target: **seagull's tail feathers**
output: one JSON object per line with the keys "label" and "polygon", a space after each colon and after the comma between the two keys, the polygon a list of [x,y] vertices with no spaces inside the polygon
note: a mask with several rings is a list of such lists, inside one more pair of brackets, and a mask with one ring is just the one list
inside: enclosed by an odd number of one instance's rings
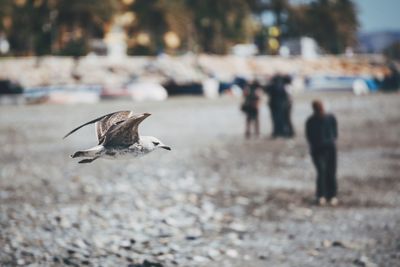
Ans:
{"label": "seagull's tail feathers", "polygon": [[78,151],[71,155],[71,158],[84,157],[100,157],[104,149],[104,147],[100,145],[93,147],[89,149],[85,150]]}
{"label": "seagull's tail feathers", "polygon": [[78,151],[76,152],[70,156],[71,158],[82,157],[87,156],[86,154],[88,153],[85,151]]}
{"label": "seagull's tail feathers", "polygon": [[64,139],[81,128],[90,124],[96,123],[97,122],[108,116],[112,115],[118,112],[112,112],[114,113],[110,113],[97,118],[84,124],[79,126],[68,133],[62,138]]}
{"label": "seagull's tail feathers", "polygon": [[88,159],[84,159],[78,162],[78,163],[82,164],[83,163],[90,163],[98,158],[99,157],[93,157],[95,158]]}

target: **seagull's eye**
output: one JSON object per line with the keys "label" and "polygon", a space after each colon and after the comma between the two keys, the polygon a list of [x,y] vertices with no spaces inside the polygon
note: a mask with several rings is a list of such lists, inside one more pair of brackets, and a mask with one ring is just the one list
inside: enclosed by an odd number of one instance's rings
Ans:
{"label": "seagull's eye", "polygon": [[155,146],[159,145],[159,142],[152,142]]}

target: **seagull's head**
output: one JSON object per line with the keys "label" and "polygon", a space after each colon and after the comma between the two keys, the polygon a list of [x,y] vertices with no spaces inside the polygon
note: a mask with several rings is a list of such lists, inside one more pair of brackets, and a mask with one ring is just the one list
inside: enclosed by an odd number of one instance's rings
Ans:
{"label": "seagull's head", "polygon": [[149,151],[152,151],[158,148],[162,148],[167,150],[171,150],[171,148],[162,143],[158,138],[151,136],[141,136],[141,141],[143,148]]}

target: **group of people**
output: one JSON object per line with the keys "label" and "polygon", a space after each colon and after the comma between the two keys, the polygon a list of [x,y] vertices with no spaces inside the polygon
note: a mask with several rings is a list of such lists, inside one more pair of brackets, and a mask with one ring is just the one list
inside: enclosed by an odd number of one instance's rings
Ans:
{"label": "group of people", "polygon": [[251,128],[253,124],[255,136],[259,136],[259,120],[258,115],[260,106],[261,92],[264,91],[269,97],[269,101],[268,103],[271,115],[272,126],[272,138],[280,137],[289,138],[293,137],[295,133],[291,118],[292,100],[287,88],[291,81],[290,75],[275,75],[267,86],[263,87],[256,81],[248,85],[245,85],[244,92],[244,100],[241,108],[246,115],[246,128],[245,135],[248,139],[251,135]]}
{"label": "group of people", "polygon": [[[316,201],[320,206],[329,203],[334,206],[338,205],[336,173],[337,163],[336,140],[338,136],[337,123],[335,116],[332,114],[326,113],[323,104],[320,100],[314,100],[312,103],[313,114],[307,120],[305,126],[305,134],[310,150],[310,154],[317,173],[316,186]],[[285,75],[277,75],[272,78],[270,83],[263,89],[269,95],[269,100],[268,104],[270,109],[273,128],[272,133],[273,138],[280,137],[289,138],[294,136],[295,132],[291,120],[292,100],[286,86],[291,82],[290,77]],[[254,134],[258,137],[260,133],[259,112],[262,89],[262,86],[256,81],[244,87],[244,100],[241,106],[241,110],[246,114],[246,121],[245,138],[251,137],[251,128],[254,127]]]}

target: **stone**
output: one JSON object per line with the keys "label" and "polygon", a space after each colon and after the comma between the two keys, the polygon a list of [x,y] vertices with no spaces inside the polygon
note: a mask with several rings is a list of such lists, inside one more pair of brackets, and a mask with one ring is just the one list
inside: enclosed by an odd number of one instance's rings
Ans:
{"label": "stone", "polygon": [[367,256],[363,255],[360,258],[353,261],[354,264],[361,267],[377,267],[377,265],[370,260]]}
{"label": "stone", "polygon": [[216,249],[210,248],[209,250],[208,248],[207,254],[210,258],[215,260],[216,259],[220,256],[221,256],[221,255],[220,251]]}
{"label": "stone", "polygon": [[309,255],[313,257],[315,257],[319,255],[320,254],[317,250],[313,249],[311,250],[310,250],[306,253]]}
{"label": "stone", "polygon": [[209,259],[203,256],[201,256],[197,255],[193,257],[193,260],[198,263],[204,263],[209,261]]}
{"label": "stone", "polygon": [[235,249],[228,249],[225,253],[226,255],[232,258],[237,258],[239,254],[238,253]]}
{"label": "stone", "polygon": [[323,247],[328,248],[332,246],[334,244],[329,240],[323,240],[322,243]]}

